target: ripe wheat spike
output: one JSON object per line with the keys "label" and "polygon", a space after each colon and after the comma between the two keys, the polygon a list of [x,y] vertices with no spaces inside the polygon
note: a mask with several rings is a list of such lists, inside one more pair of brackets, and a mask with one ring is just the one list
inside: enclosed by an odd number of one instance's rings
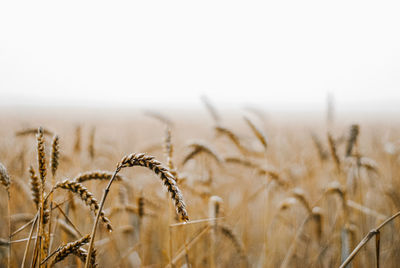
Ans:
{"label": "ripe wheat spike", "polygon": [[171,197],[175,204],[176,211],[183,221],[189,221],[188,215],[186,209],[186,205],[183,199],[180,189],[179,189],[173,176],[163,165],[152,156],[148,156],[143,153],[135,153],[126,156],[122,158],[117,167],[117,170],[128,167],[139,166],[146,167],[153,171],[155,174],[159,175],[164,184],[167,188],[171,195]]}
{"label": "ripe wheat spike", "polygon": [[[53,188],[52,191],[53,191],[59,188],[64,189],[76,194],[81,200],[85,202],[85,203],[96,216],[99,211],[99,204],[92,193],[88,191],[88,189],[81,184],[77,182],[68,180],[69,179],[66,179],[61,182],[57,183]],[[104,211],[100,211],[100,216],[108,231],[112,231],[113,229],[109,220],[105,216]]]}

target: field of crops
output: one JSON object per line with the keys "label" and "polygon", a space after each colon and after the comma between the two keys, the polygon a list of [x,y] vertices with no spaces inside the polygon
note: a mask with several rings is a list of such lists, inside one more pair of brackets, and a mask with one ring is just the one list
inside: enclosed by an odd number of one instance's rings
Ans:
{"label": "field of crops", "polygon": [[400,209],[400,124],[395,118],[334,118],[323,114],[303,115],[288,114],[281,116],[251,108],[232,111],[219,109],[205,100],[205,109],[196,112],[152,110],[148,111],[99,111],[5,110],[0,116],[0,267],[287,267],[338,267],[347,260],[349,267],[397,267],[400,262],[400,220],[396,218]]}

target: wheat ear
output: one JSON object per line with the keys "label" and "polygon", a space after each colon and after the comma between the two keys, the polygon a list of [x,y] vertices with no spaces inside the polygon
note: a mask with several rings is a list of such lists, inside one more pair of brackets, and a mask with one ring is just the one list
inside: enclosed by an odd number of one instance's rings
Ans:
{"label": "wheat ear", "polygon": [[168,167],[170,170],[174,168],[173,167],[172,159],[174,148],[172,144],[172,138],[171,131],[169,127],[166,127],[165,134],[165,143],[164,141],[165,147],[165,152],[167,159],[167,163]]}
{"label": "wheat ear", "polygon": [[265,134],[258,128],[256,126],[249,118],[245,117],[244,118],[245,122],[247,123],[256,137],[260,142],[263,146],[265,151],[266,149],[267,151],[268,143]]}
{"label": "wheat ear", "polygon": [[171,120],[165,116],[160,113],[159,113],[155,111],[147,110],[143,112],[145,115],[153,118],[168,126],[172,126],[173,124]]}
{"label": "wheat ear", "polygon": [[94,146],[95,134],[95,128],[94,126],[91,130],[89,138],[89,141],[88,150],[90,158],[93,160],[95,156],[95,150]]}
{"label": "wheat ear", "polygon": [[319,157],[322,163],[324,161],[328,158],[328,154],[323,147],[323,146],[320,140],[316,134],[312,133],[311,136],[313,143],[315,146],[318,152]]}
{"label": "wheat ear", "polygon": [[242,145],[238,136],[234,133],[228,129],[224,127],[220,126],[216,126],[215,128],[216,132],[222,135],[224,135],[228,137],[239,150],[241,153],[245,154],[247,153],[247,149],[243,146]]}
{"label": "wheat ear", "polygon": [[[53,254],[50,254],[50,256],[54,255],[54,259],[51,263],[50,266],[52,266],[59,262],[63,260],[69,255],[76,251],[82,246],[88,243],[90,239],[90,235],[86,235],[78,240],[59,247]],[[45,259],[44,262],[46,261]]]}
{"label": "wheat ear", "polygon": [[[35,135],[37,134],[37,129],[35,128],[29,128],[27,129],[26,129],[16,132],[15,135],[18,136]],[[49,130],[45,129],[43,129],[43,131],[44,135],[51,136],[53,135],[53,132]]]}
{"label": "wheat ear", "polygon": [[227,226],[223,225],[222,224],[219,228],[220,232],[231,241],[240,257],[245,261],[247,265],[247,257],[244,250],[242,245],[239,241],[239,240],[235,235],[233,231]]}
{"label": "wheat ear", "polygon": [[182,165],[185,165],[185,163],[194,157],[198,154],[202,152],[203,152],[209,155],[214,159],[215,159],[217,163],[221,163],[224,161],[223,160],[213,148],[205,143],[200,141],[196,142],[193,142],[189,144],[189,148],[190,146],[192,149],[192,151],[187,154],[182,163]]}
{"label": "wheat ear", "polygon": [[331,155],[333,159],[337,170],[340,175],[341,172],[341,165],[339,157],[337,153],[335,140],[333,138],[329,132],[328,135],[328,139]]}
{"label": "wheat ear", "polygon": [[309,214],[312,214],[312,210],[310,205],[305,196],[306,195],[304,191],[303,190],[299,188],[295,188],[293,191],[293,197],[299,201],[305,208]]}
{"label": "wheat ear", "polygon": [[79,153],[81,150],[81,127],[78,125],[75,129],[75,135],[74,152],[75,152]]}
{"label": "wheat ear", "polygon": [[[112,172],[96,170],[97,171],[91,171],[79,174],[72,180],[79,183],[81,183],[92,180],[110,180],[113,174]],[[117,175],[115,179],[116,180],[118,181],[122,180],[122,177],[118,175]]]}
{"label": "wheat ear", "polygon": [[[45,147],[44,131],[42,127],[39,127],[36,137],[37,141],[37,152],[38,166],[38,170],[40,181],[40,216],[38,226],[39,231],[37,235],[38,236],[36,242],[35,251],[38,251],[39,262],[40,264],[43,256],[44,258],[46,254],[45,252],[45,248],[47,244],[46,237],[44,234],[45,217],[46,203],[44,199],[45,186],[47,173]],[[37,262],[35,256],[33,262]]]}
{"label": "wheat ear", "polygon": [[207,96],[203,95],[202,97],[201,95],[201,100],[210,114],[216,124],[218,124],[221,120],[221,118],[216,109]]}
{"label": "wheat ear", "polygon": [[344,215],[344,221],[346,225],[347,223],[348,213],[347,198],[345,189],[341,186],[339,182],[335,181],[329,185],[325,192],[325,195],[334,194],[335,194],[339,195],[341,202]]}
{"label": "wheat ear", "polygon": [[167,162],[167,166],[170,172],[174,177],[176,182],[178,183],[179,182],[178,173],[175,167],[172,159],[174,150],[174,147],[172,143],[171,131],[169,127],[167,125],[166,129],[164,145],[165,143],[165,153]]}
{"label": "wheat ear", "polygon": [[357,140],[359,133],[359,126],[356,124],[352,124],[350,128],[350,133],[349,138],[347,142],[346,153],[346,157],[350,156],[352,153],[354,146],[356,146],[357,142]]}
{"label": "wheat ear", "polygon": [[38,177],[36,176],[35,171],[32,165],[31,165],[29,169],[30,177],[30,181],[32,196],[32,198],[37,208],[39,207],[40,197],[40,181]]}
{"label": "wheat ear", "polygon": [[261,152],[251,150],[242,145],[242,144],[238,136],[230,130],[224,127],[220,126],[216,126],[215,129],[217,133],[228,137],[242,154],[245,155],[252,155],[256,157],[265,157],[265,151]]}
{"label": "wheat ear", "polygon": [[0,165],[0,181],[3,186],[4,186],[8,193],[10,186],[10,178],[8,174],[7,170],[3,164],[1,162]]}
{"label": "wheat ear", "polygon": [[[75,251],[71,253],[75,255],[78,257],[85,263],[88,255],[88,253],[85,249],[81,248],[79,248]],[[91,257],[89,260],[89,264],[91,268],[95,268],[99,266],[97,265],[96,260],[96,256],[97,254],[96,249],[93,249],[92,254],[91,252]]]}
{"label": "wheat ear", "polygon": [[188,221],[188,215],[186,210],[186,206],[182,196],[181,192],[176,183],[174,178],[167,168],[162,165],[159,161],[155,160],[153,156],[148,156],[142,153],[135,153],[126,156],[122,159],[117,168],[117,170],[128,167],[139,166],[146,167],[150,169],[159,176],[170,193],[172,198],[175,203],[177,213],[180,215],[183,221]]}
{"label": "wheat ear", "polygon": [[0,179],[1,183],[5,188],[7,192],[7,203],[8,223],[9,238],[8,255],[8,267],[11,267],[11,218],[10,199],[10,189],[11,181],[6,168],[5,167],[1,162],[0,164]]}
{"label": "wheat ear", "polygon": [[[59,163],[59,153],[60,155],[59,148],[59,137],[58,135],[54,135],[52,142],[50,158],[50,168],[52,177],[52,181],[51,182],[53,188],[55,184],[55,177],[56,173]],[[48,222],[49,222],[48,226],[48,230],[47,237],[50,237],[52,226],[52,216],[53,198],[53,194],[51,194],[50,197],[50,210],[48,214]],[[46,240],[46,246],[47,244],[48,240],[47,242]],[[48,249],[49,251],[49,246]]]}
{"label": "wheat ear", "polygon": [[81,200],[85,202],[85,203],[95,215],[99,214],[106,227],[108,231],[112,231],[112,227],[110,222],[107,217],[105,217],[104,211],[100,210],[99,209],[99,205],[98,201],[94,198],[93,194],[85,187],[80,183],[66,179],[61,182],[57,183],[53,188],[49,195],[55,190],[59,188],[67,190],[79,196]]}
{"label": "wheat ear", "polygon": [[38,130],[37,136],[37,141],[38,161],[38,168],[41,181],[42,185],[43,190],[44,188],[45,182],[47,173],[46,164],[45,145],[44,144],[44,134],[43,129],[41,126]]}
{"label": "wheat ear", "polygon": [[50,165],[53,178],[54,177],[56,173],[59,163],[59,136],[57,135],[56,134],[53,138],[52,143],[51,156],[50,161]]}
{"label": "wheat ear", "polygon": [[216,218],[219,216],[220,208],[223,202],[222,198],[218,196],[212,196],[209,198],[208,205],[208,216],[211,220],[209,223],[211,228],[210,231],[210,267],[215,267],[216,249],[216,238],[217,226],[217,222]]}
{"label": "wheat ear", "polygon": [[[172,174],[162,165],[159,161],[155,160],[153,156],[147,156],[142,153],[136,153],[124,156],[121,161],[117,165],[117,167],[113,175],[104,191],[101,201],[99,211],[102,211],[104,204],[112,183],[119,172],[124,168],[138,166],[147,167],[159,176],[170,193],[172,198],[175,202],[176,210],[181,217],[182,220],[187,221],[189,220],[184,201],[181,193]],[[92,230],[90,243],[89,244],[88,255],[91,256],[95,236],[100,215],[100,213],[98,213],[94,224]],[[89,268],[89,260],[87,259],[85,264],[85,268]]]}

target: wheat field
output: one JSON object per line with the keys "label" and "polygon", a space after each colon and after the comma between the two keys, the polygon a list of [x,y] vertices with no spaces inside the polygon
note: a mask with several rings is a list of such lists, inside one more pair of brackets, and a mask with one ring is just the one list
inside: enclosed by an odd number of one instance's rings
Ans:
{"label": "wheat field", "polygon": [[282,267],[397,267],[400,262],[400,244],[398,212],[400,208],[400,128],[396,117],[326,117],[324,113],[310,115],[288,114],[280,116],[257,109],[222,110],[205,101],[205,109],[195,112],[152,110],[89,111],[67,110],[3,110],[1,115],[0,144],[0,267]]}

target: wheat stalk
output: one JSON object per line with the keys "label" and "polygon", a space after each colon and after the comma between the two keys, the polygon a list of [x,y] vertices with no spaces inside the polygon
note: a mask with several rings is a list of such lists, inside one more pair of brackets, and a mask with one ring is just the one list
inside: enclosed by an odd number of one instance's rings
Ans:
{"label": "wheat stalk", "polygon": [[[55,183],[55,177],[56,173],[59,163],[59,153],[60,155],[59,148],[59,137],[58,135],[54,135],[52,142],[50,158],[50,168],[52,176],[52,187],[54,187]],[[52,223],[52,216],[53,198],[53,194],[51,194],[50,197],[50,210],[48,218],[48,222],[49,222],[48,226],[48,230],[47,237],[50,237],[51,233]],[[47,240],[46,241],[46,246],[50,247]]]}
{"label": "wheat stalk", "polygon": [[44,233],[44,226],[46,223],[45,216],[46,204],[44,197],[46,178],[47,172],[46,161],[45,148],[44,131],[42,127],[39,127],[36,135],[37,143],[37,150],[38,170],[40,181],[40,204],[39,208],[40,214],[38,225],[38,230],[35,248],[32,263],[35,264],[38,256],[39,262],[41,264],[42,257],[46,257],[45,249],[47,242],[47,237]]}
{"label": "wheat stalk", "polygon": [[322,228],[323,224],[322,220],[323,221],[322,209],[319,207],[314,207],[311,212],[312,217],[316,224],[316,232],[318,240],[319,241],[321,241],[323,229]]}
{"label": "wheat stalk", "polygon": [[339,182],[335,181],[328,186],[328,187],[325,192],[325,195],[333,194],[337,194],[340,198],[342,205],[343,213],[344,211],[345,225],[347,222],[348,212],[347,201],[347,197],[345,189],[341,186]]}
{"label": "wheat stalk", "polygon": [[217,222],[216,218],[218,217],[223,200],[220,197],[216,196],[212,196],[209,198],[208,207],[209,205],[208,212],[208,216],[210,219],[214,219],[209,222],[209,223],[211,227],[210,232],[210,253],[211,251],[210,258],[210,267],[215,267],[216,249],[216,240]]}
{"label": "wheat stalk", "polygon": [[[25,249],[21,265],[21,268],[24,268],[28,252],[32,238],[33,234],[34,228],[38,220],[40,213],[40,211],[38,211],[38,212],[33,220],[31,228],[29,235],[29,236]],[[39,210],[41,209],[40,207]]]}
{"label": "wheat stalk", "polygon": [[[380,230],[386,225],[391,222],[400,215],[400,211],[399,211],[387,219],[377,227],[369,231],[369,232],[360,242],[347,258],[340,266],[340,268],[345,268],[353,259],[357,254],[367,243],[371,238],[375,236],[380,234]],[[379,266],[379,245],[380,237],[378,237],[376,241],[376,246],[377,252],[376,250],[378,264],[377,262],[378,268]]]}
{"label": "wheat stalk", "polygon": [[73,228],[68,224],[64,221],[58,218],[57,223],[63,231],[72,237],[76,239],[80,238],[79,237],[79,235],[74,228]]}
{"label": "wheat stalk", "polygon": [[[79,248],[73,252],[71,253],[73,254],[80,258],[83,263],[85,263],[88,255],[88,253],[85,249],[81,248]],[[98,266],[96,262],[96,258],[97,252],[96,254],[96,249],[93,249],[92,254],[91,252],[91,257],[89,261],[89,264],[91,268],[95,268],[98,267]]]}

